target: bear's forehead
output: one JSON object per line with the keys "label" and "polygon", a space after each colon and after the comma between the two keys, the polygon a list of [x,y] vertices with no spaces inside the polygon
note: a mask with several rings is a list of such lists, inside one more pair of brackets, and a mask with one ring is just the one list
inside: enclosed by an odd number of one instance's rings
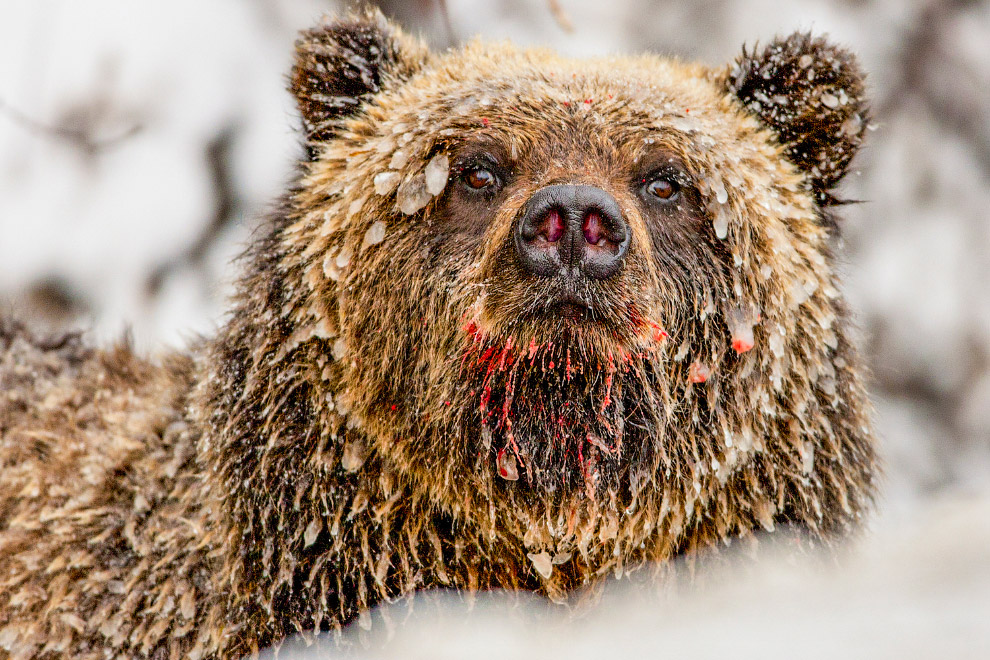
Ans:
{"label": "bear's forehead", "polygon": [[367,117],[374,125],[372,132],[386,135],[401,132],[442,137],[446,134],[499,136],[523,131],[550,137],[576,132],[607,140],[666,136],[696,152],[706,145],[750,140],[757,126],[714,81],[715,73],[703,66],[650,55],[589,59],[568,59],[548,51],[516,49],[510,45],[486,46],[473,45],[435,56],[431,62],[405,83],[377,98]]}

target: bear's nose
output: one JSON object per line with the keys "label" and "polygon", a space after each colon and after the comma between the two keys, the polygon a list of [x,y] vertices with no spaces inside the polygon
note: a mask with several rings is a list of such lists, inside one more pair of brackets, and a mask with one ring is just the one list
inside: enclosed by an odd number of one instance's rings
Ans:
{"label": "bear's nose", "polygon": [[548,185],[535,193],[521,211],[515,233],[515,247],[525,271],[538,276],[549,277],[559,274],[576,275],[578,270],[591,279],[606,279],[620,270],[631,239],[631,233],[616,200],[607,192],[592,185]]}

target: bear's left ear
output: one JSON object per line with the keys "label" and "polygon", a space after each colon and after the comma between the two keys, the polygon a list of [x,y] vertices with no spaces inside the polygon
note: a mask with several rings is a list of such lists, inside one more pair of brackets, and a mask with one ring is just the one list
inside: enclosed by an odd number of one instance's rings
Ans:
{"label": "bear's left ear", "polygon": [[831,191],[844,175],[852,158],[860,147],[869,118],[864,93],[864,75],[854,57],[847,51],[806,33],[795,33],[785,39],[777,39],[758,52],[749,53],[745,50],[724,75],[724,85],[741,100],[745,107],[776,133],[790,160],[808,175],[817,202],[824,207],[838,202]]}
{"label": "bear's left ear", "polygon": [[428,49],[423,43],[406,35],[378,11],[374,10],[329,21],[302,33],[296,44],[296,55],[290,78],[291,91],[296,98],[303,120],[311,157],[318,144],[332,138],[341,120],[356,112],[364,101],[383,90],[400,84],[421,68],[428,55]]}

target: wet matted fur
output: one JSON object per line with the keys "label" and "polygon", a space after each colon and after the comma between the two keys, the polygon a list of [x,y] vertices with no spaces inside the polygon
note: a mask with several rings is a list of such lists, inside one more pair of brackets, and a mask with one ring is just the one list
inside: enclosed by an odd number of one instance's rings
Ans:
{"label": "wet matted fur", "polygon": [[[835,193],[867,125],[862,75],[848,52],[801,33],[754,50],[718,70],[651,55],[572,61],[549,52],[480,43],[436,54],[374,13],[330,21],[301,35],[291,82],[303,116],[307,153],[298,181],[248,251],[229,318],[217,336],[154,364],[127,348],[87,349],[76,339],[41,343],[10,322],[0,328],[0,652],[10,657],[239,657],[300,630],[338,628],[376,604],[427,587],[527,589],[563,600],[576,589],[784,523],[803,528],[811,540],[828,543],[854,529],[872,500],[877,467],[867,400],[834,267]],[[522,268],[513,246],[514,228],[526,202],[543,186],[563,183],[596,186],[615,199],[632,236],[621,271],[605,280],[539,278]],[[668,199],[649,197],[656,180],[675,191]]]}

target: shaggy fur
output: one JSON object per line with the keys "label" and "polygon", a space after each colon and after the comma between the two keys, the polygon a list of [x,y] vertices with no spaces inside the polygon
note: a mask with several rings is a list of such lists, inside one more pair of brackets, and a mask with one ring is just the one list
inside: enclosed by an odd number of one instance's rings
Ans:
{"label": "shaggy fur", "polygon": [[[229,319],[215,338],[153,365],[121,346],[108,351],[84,349],[75,341],[41,344],[10,323],[0,328],[0,650],[7,657],[238,658],[302,629],[338,629],[376,604],[424,588],[532,590],[561,601],[580,587],[786,522],[804,528],[811,539],[828,542],[853,530],[873,497],[876,464],[867,403],[829,248],[832,194],[866,125],[861,76],[848,53],[799,34],[717,71],[650,55],[583,61],[482,43],[435,55],[373,13],[329,23],[302,35],[291,80],[302,113],[309,153],[298,183],[250,249]],[[621,272],[605,280],[566,282],[526,274],[512,249],[512,229],[521,208],[537,189],[554,182],[601,187],[617,200],[633,238]],[[669,203],[651,198],[646,187],[660,176],[680,190]],[[466,183],[481,168],[493,173],[498,184],[479,192]]]}

